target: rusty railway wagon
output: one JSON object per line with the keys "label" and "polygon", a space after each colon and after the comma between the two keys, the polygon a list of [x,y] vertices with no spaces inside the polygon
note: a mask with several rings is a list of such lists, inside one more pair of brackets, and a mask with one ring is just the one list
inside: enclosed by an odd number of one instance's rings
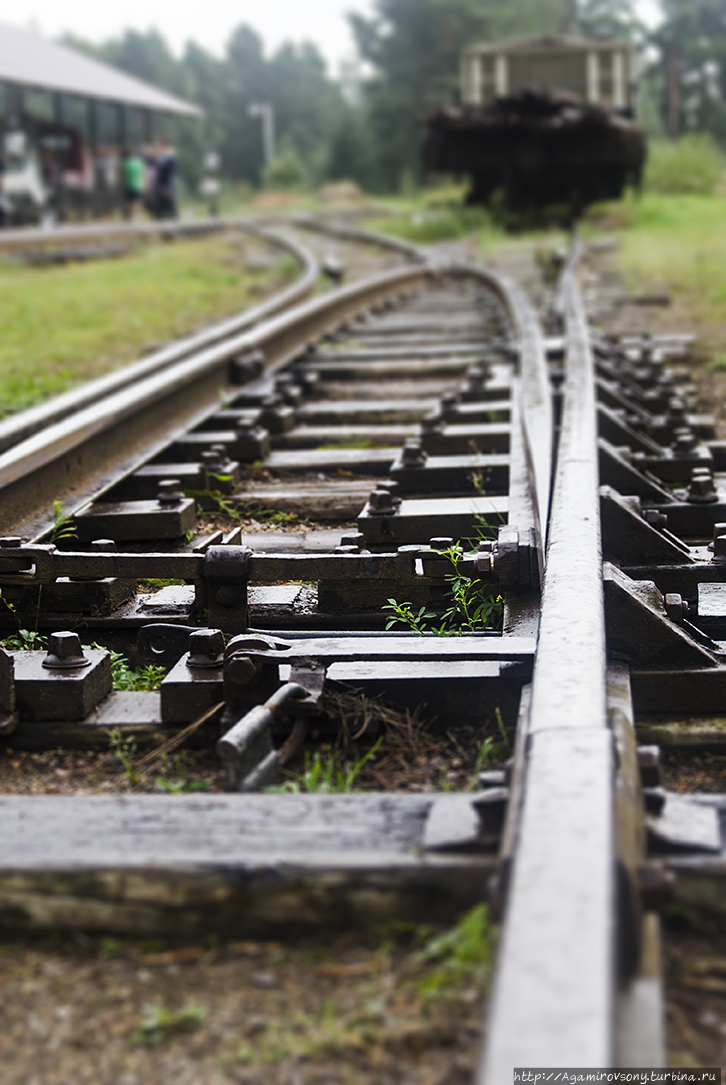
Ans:
{"label": "rusty railway wagon", "polygon": [[[0,760],[0,922],[13,928],[264,937],[398,920],[442,922],[487,899],[503,921],[476,1085],[510,1085],[513,1067],[657,1067],[664,1056],[661,940],[675,937],[658,915],[667,901],[724,915],[726,828],[716,760],[707,762],[695,787],[673,756],[724,747],[726,688],[726,444],[702,412],[686,359],[690,338],[591,327],[574,249],[540,313],[518,282],[478,266],[442,264],[400,241],[375,272],[281,313],[282,301],[159,351],[127,369],[0,425],[0,590],[0,634],[32,628],[48,645],[0,652],[0,750],[15,753]],[[386,780],[352,795],[265,792],[293,758],[344,735],[341,698],[400,713],[419,711],[428,750],[440,756],[448,740],[471,767],[458,792],[441,783],[432,756],[402,745],[380,716],[346,732],[390,760]],[[145,748],[139,774],[182,745],[215,763],[215,789],[207,795],[84,791],[81,757],[64,794],[27,794],[14,760],[39,750],[109,751],[109,732]],[[209,523],[208,501],[306,514],[308,525]],[[156,691],[114,689],[110,649],[168,669]],[[452,623],[452,581],[474,584],[496,608],[485,622],[467,609]],[[512,756],[482,769],[479,743],[505,732]],[[587,294],[602,316],[613,302],[591,262]],[[391,599],[432,625],[390,629]],[[74,515],[74,537],[59,538],[52,508],[58,500]],[[420,761],[430,786],[411,789],[409,771]],[[311,265],[300,288],[311,289],[318,271]]]}
{"label": "rusty railway wagon", "polygon": [[470,46],[463,54],[462,104],[439,109],[427,115],[423,159],[426,170],[471,176],[468,202],[489,205],[497,198],[514,208],[565,203],[576,211],[599,199],[619,198],[629,184],[639,185],[645,158],[645,137],[634,119],[630,47],[620,42],[564,38],[544,38]]}

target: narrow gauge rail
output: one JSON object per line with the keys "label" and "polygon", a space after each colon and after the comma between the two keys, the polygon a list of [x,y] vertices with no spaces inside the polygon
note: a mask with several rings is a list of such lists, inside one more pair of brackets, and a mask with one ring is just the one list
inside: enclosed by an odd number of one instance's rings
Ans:
{"label": "narrow gauge rail", "polygon": [[[44,543],[44,477],[97,461],[109,437],[83,424],[51,441],[63,467],[37,444],[0,463],[7,501],[0,578],[4,596],[52,637],[50,651],[0,655],[0,715],[14,748],[104,744],[111,726],[153,743],[208,716],[196,737],[218,742],[233,795],[0,798],[6,833],[0,876],[0,916],[24,927],[83,926],[91,929],[261,932],[398,917],[447,917],[487,896],[502,910],[503,928],[479,1080],[510,1082],[513,1065],[658,1066],[663,1058],[657,907],[669,891],[685,901],[713,904],[725,872],[719,800],[659,789],[657,749],[637,747],[635,724],[658,716],[716,716],[723,702],[726,523],[719,474],[726,460],[709,421],[677,396],[666,343],[651,339],[623,343],[592,335],[587,325],[572,259],[559,290],[560,336],[547,340],[527,299],[514,284],[474,267],[404,269],[343,290],[183,363],[217,390],[223,369],[229,403],[221,410],[194,387],[194,409],[182,406],[167,444],[140,444],[102,488],[86,475],[74,512],[80,550]],[[338,721],[324,706],[325,691],[343,685],[409,708],[425,700],[431,725],[491,727],[496,716],[517,735],[513,760],[504,771],[484,773],[475,794],[256,795],[307,733],[334,734]],[[381,609],[389,597],[442,612],[451,565],[445,549],[464,541],[459,568],[503,599],[502,628],[450,637],[386,634]],[[225,480],[230,499],[305,508],[316,520],[356,520],[355,530],[251,535],[218,533],[178,546],[194,525],[194,503],[182,489],[208,489],[208,476]],[[110,693],[109,656],[101,649],[81,652],[73,631],[171,666],[158,695]],[[183,579],[189,587],[139,599],[137,577]],[[146,412],[164,389],[164,374],[135,396]],[[131,404],[104,414],[124,435]],[[244,465],[262,461],[268,478],[259,483]],[[27,463],[22,484],[14,462]]]}

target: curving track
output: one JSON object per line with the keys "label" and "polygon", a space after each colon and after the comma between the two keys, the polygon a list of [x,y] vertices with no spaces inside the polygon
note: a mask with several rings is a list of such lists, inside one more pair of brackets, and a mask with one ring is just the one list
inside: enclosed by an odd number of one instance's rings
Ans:
{"label": "curving track", "polygon": [[[726,671],[721,641],[724,513],[718,475],[726,460],[708,425],[680,399],[664,340],[608,340],[589,329],[572,252],[553,303],[548,335],[518,284],[475,267],[419,263],[348,286],[208,347],[28,439],[0,457],[4,515],[0,584],[19,615],[47,634],[67,629],[171,668],[158,694],[109,694],[110,669],[103,649],[75,658],[71,637],[52,642],[70,669],[35,652],[0,659],[0,713],[13,748],[103,744],[114,725],[152,747],[186,728],[197,744],[217,745],[230,795],[0,798],[7,845],[0,874],[0,908],[22,927],[81,926],[91,929],[259,932],[396,917],[446,918],[488,896],[504,920],[479,1081],[509,1083],[514,1066],[658,1066],[664,1060],[657,907],[669,892],[692,903],[708,903],[724,871],[719,802],[658,790],[658,751],[637,746],[636,726],[667,727],[666,716],[718,714]],[[303,745],[341,731],[340,696],[352,691],[402,712],[420,708],[432,732],[459,736],[471,754],[483,738],[506,730],[514,745],[512,761],[483,772],[475,793],[391,790],[338,796],[258,794]],[[231,506],[305,517],[307,527],[234,528],[219,513]],[[79,541],[45,542],[48,509],[63,483]],[[390,598],[456,636],[385,629]],[[452,570],[477,584],[492,613],[486,624],[471,606],[452,608]],[[138,577],[185,582],[150,596],[136,591]],[[212,512],[201,531],[187,490]]]}

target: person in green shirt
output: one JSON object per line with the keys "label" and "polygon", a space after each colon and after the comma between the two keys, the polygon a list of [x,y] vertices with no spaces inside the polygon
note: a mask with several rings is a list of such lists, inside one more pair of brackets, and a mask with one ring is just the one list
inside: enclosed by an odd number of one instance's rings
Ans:
{"label": "person in green shirt", "polygon": [[127,219],[135,219],[139,217],[143,204],[145,174],[146,170],[144,162],[137,152],[133,149],[125,148],[123,153],[122,166],[122,173],[124,192],[124,214]]}

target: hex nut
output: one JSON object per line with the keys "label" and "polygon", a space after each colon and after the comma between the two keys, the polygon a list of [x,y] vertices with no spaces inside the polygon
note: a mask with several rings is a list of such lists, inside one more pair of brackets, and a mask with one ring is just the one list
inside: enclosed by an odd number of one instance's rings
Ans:
{"label": "hex nut", "polygon": [[369,497],[369,512],[374,515],[389,515],[395,513],[395,507],[393,498],[389,490],[382,489],[377,489],[372,491]]}
{"label": "hex nut", "polygon": [[696,468],[692,473],[692,477],[691,482],[686,493],[686,500],[690,503],[698,503],[703,504],[712,503],[718,501],[718,493],[712,474],[705,468]]}
{"label": "hex nut", "polygon": [[655,745],[637,747],[637,756],[642,786],[647,787],[657,787],[660,783],[660,747]]}
{"label": "hex nut", "polygon": [[240,653],[233,655],[225,661],[224,672],[224,678],[229,681],[234,685],[242,687],[247,686],[253,683],[259,675],[259,669],[251,658]]}
{"label": "hex nut", "polygon": [[224,637],[221,629],[200,629],[192,632],[189,641],[189,656],[187,660],[187,666],[191,668],[205,668],[219,666],[223,663],[224,653]]}
{"label": "hex nut", "polygon": [[427,459],[427,455],[421,446],[420,441],[414,438],[409,438],[405,442],[401,452],[401,461],[404,466],[409,467],[419,467],[424,465]]}
{"label": "hex nut", "polygon": [[181,481],[178,479],[163,479],[158,483],[157,501],[162,505],[170,505],[177,504],[185,498],[181,487]]}
{"label": "hex nut", "polygon": [[60,670],[80,668],[90,665],[91,661],[84,655],[78,634],[69,630],[50,634],[48,652],[41,665],[46,668]]}
{"label": "hex nut", "polygon": [[677,623],[681,623],[687,615],[689,611],[688,603],[684,601],[681,595],[677,593],[666,593],[664,601],[665,611],[668,617],[673,621]]}
{"label": "hex nut", "polygon": [[642,511],[642,518],[650,525],[658,530],[662,530],[666,529],[668,520],[667,514],[662,513],[655,509],[647,509]]}

